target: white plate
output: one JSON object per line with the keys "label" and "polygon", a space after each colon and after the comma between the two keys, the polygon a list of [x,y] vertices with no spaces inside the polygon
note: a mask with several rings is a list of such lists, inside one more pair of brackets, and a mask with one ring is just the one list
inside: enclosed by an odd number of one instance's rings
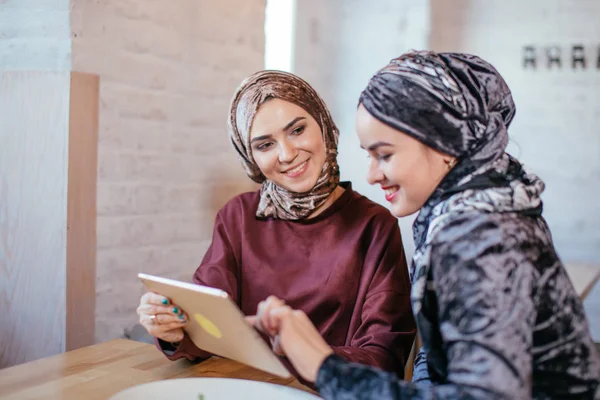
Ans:
{"label": "white plate", "polygon": [[183,400],[234,400],[238,399],[253,400],[315,400],[321,398],[306,392],[279,385],[256,381],[238,379],[218,378],[186,378],[184,379],[171,379],[142,384],[129,388],[114,395],[110,400],[170,400],[174,399]]}

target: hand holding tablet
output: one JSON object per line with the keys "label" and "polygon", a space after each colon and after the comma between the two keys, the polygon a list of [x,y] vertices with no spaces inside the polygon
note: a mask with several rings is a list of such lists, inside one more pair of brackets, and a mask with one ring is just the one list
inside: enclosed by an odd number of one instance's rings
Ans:
{"label": "hand holding tablet", "polygon": [[147,292],[142,296],[137,311],[140,323],[148,332],[151,335],[166,342],[176,343],[181,341],[184,336],[183,328],[188,321],[188,319],[182,308],[177,305],[172,303],[165,297],[153,292]]}
{"label": "hand holding tablet", "polygon": [[[183,339],[182,333],[184,329],[197,347],[217,355],[235,360],[282,377],[290,377],[289,372],[257,332],[244,319],[244,315],[238,307],[224,291],[217,289],[144,274],[137,274],[149,291],[162,297],[170,300],[171,315],[155,303],[158,298],[152,297],[152,310],[160,312],[156,316],[156,322],[165,322],[174,338]],[[188,322],[177,322],[178,316],[173,312],[174,304],[180,309],[185,310],[183,320]],[[145,307],[142,312],[148,312]]]}

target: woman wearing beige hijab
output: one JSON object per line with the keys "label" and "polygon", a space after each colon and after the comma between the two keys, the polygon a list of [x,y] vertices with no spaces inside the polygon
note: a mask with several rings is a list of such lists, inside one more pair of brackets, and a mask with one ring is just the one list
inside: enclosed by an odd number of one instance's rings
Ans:
{"label": "woman wearing beige hijab", "polygon": [[[338,131],[323,101],[309,84],[293,74],[275,71],[260,71],[243,81],[232,101],[228,127],[232,143],[249,177],[262,185],[259,191],[240,194],[231,200],[217,213],[212,243],[193,277],[194,282],[224,290],[235,300],[245,314],[253,314],[260,301],[268,295],[275,295],[294,308],[303,310],[335,353],[347,360],[380,367],[401,376],[414,339],[415,325],[410,308],[408,271],[397,221],[388,210],[355,192],[349,182],[341,183],[337,161]],[[185,311],[155,293],[145,293],[138,309],[141,324],[157,339],[157,344],[171,360],[185,357],[191,360],[201,360],[211,355],[194,345],[183,329],[188,320]]]}

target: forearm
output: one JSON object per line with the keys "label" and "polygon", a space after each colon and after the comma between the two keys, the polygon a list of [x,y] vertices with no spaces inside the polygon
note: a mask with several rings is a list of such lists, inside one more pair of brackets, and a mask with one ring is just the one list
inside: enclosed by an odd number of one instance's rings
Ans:
{"label": "forearm", "polygon": [[393,374],[382,371],[375,368],[348,362],[337,356],[330,356],[323,363],[319,371],[315,385],[321,396],[326,400],[345,399],[343,400],[370,398],[382,400],[405,400],[409,399],[420,400],[441,398],[446,399],[479,399],[484,400],[521,398],[508,396],[504,394],[492,392],[479,387],[465,385],[449,384],[434,386],[417,383],[412,383],[400,380]]}
{"label": "forearm", "polygon": [[427,367],[427,360],[426,355],[422,347],[417,354],[415,358],[413,369],[412,382],[415,383],[427,384],[431,384],[429,373]]}
{"label": "forearm", "polygon": [[[359,347],[345,346],[332,346],[334,353],[341,357],[346,361],[368,365],[392,372],[401,372],[403,365],[402,361],[388,351],[376,346]],[[402,366],[398,364],[402,362]]]}

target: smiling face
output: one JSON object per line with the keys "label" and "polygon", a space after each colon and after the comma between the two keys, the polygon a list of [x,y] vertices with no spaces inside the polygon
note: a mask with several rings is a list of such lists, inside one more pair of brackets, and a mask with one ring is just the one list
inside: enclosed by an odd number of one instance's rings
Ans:
{"label": "smiling face", "polygon": [[290,191],[300,193],[309,192],[316,184],[326,160],[326,150],[321,129],[315,119],[304,109],[292,103],[275,98],[267,101],[260,106],[254,118],[250,132],[251,150],[254,160],[265,178]]}
{"label": "smiling face", "polygon": [[391,212],[398,217],[406,216],[414,213],[422,207],[449,170],[448,164],[453,158],[426,146],[410,136],[386,125],[375,118],[361,105],[357,111],[356,120],[356,128],[361,147],[367,150],[370,157],[370,161],[367,180],[371,184],[379,184],[386,193],[386,198],[391,204]]}

